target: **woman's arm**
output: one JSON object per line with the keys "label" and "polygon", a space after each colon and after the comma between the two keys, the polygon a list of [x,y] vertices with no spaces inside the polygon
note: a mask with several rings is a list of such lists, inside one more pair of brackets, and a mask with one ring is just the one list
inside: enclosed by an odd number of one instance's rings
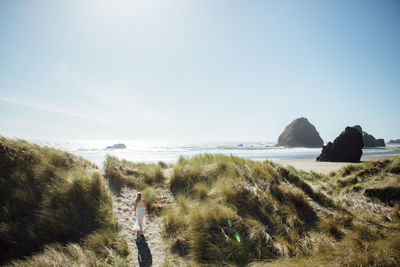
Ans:
{"label": "woman's arm", "polygon": [[135,202],[135,217],[136,215],[137,211],[136,213],[137,209],[137,202]]}

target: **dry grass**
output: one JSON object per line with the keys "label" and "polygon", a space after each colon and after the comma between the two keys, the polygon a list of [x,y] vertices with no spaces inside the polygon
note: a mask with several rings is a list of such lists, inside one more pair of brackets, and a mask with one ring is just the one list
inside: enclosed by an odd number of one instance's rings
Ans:
{"label": "dry grass", "polygon": [[399,222],[400,222],[400,203],[396,203],[393,208],[391,215],[392,215],[393,219]]}
{"label": "dry grass", "polygon": [[169,236],[174,236],[178,233],[184,230],[188,225],[187,219],[186,218],[181,212],[178,207],[174,206],[164,210],[163,223],[164,221],[164,232]]}
{"label": "dry grass", "polygon": [[400,174],[400,157],[396,157],[391,160],[390,164],[388,164],[387,169],[388,172],[395,174]]}
{"label": "dry grass", "polygon": [[334,244],[325,243],[316,248],[311,254],[306,256],[304,255],[291,258],[283,258],[269,262],[254,262],[248,266],[261,267],[305,266],[332,266],[336,267],[343,266],[357,267],[362,266],[399,266],[400,260],[400,235],[397,233],[389,236],[385,239],[369,242],[363,241],[356,237],[350,236],[339,243],[332,245]]}
{"label": "dry grass", "polygon": [[[174,174],[169,182],[171,191],[175,193],[176,203],[163,213],[165,236],[170,239],[170,247],[172,252],[200,263],[242,266],[258,259],[272,259],[282,255],[287,255],[289,250],[294,252],[292,243],[302,240],[307,227],[312,227],[317,217],[309,203],[307,192],[312,194],[313,198],[324,199],[306,183],[302,181],[300,177],[290,174],[291,187],[286,187],[282,184],[284,180],[281,175],[281,167],[269,162],[255,162],[233,157],[218,155],[201,155],[189,159],[181,158],[174,167]],[[320,177],[313,172],[312,177]]]}
{"label": "dry grass", "polygon": [[318,223],[318,227],[320,230],[320,231],[324,232],[337,239],[338,240],[339,240],[344,236],[344,232],[342,231],[338,221],[335,220],[331,218],[327,219],[323,219]]}
{"label": "dry grass", "polygon": [[149,186],[158,186],[164,183],[165,178],[162,169],[167,166],[163,163],[155,164],[133,163],[125,160],[121,160],[114,156],[107,155],[106,159],[104,163],[104,168],[106,176],[110,182],[111,186],[119,187],[125,185],[133,187],[138,190],[142,190]]}
{"label": "dry grass", "polygon": [[[160,210],[164,223],[163,236],[167,240],[171,254],[167,256],[165,266],[196,266],[200,265],[231,266],[312,266],[394,266],[399,263],[396,253],[397,223],[398,205],[393,201],[392,222],[385,222],[391,227],[381,229],[383,216],[372,212],[367,206],[361,211],[365,214],[351,212],[347,210],[346,194],[357,192],[364,200],[357,206],[369,204],[378,212],[382,204],[377,197],[369,199],[363,196],[365,189],[379,184],[379,188],[386,186],[395,186],[398,180],[391,168],[397,166],[396,159],[379,162],[369,162],[347,166],[326,176],[317,173],[300,171],[293,168],[286,168],[271,162],[255,162],[231,156],[205,154],[189,158],[181,157],[175,165],[166,166],[165,164],[142,166],[113,158],[109,158],[106,163],[107,167],[118,176],[123,177],[121,183],[137,187],[145,192],[148,203],[157,205],[159,192],[169,189],[174,198],[174,202],[166,205]],[[170,179],[163,178],[162,168],[172,167]],[[360,187],[359,191],[352,190],[356,186]],[[162,176],[157,176],[158,167]],[[366,252],[365,258],[358,257]]]}
{"label": "dry grass", "polygon": [[205,200],[208,197],[209,193],[209,189],[206,184],[200,183],[199,183],[194,186],[194,188],[196,197],[201,200]]}
{"label": "dry grass", "polygon": [[105,252],[103,257],[98,257],[95,252],[76,243],[71,243],[64,246],[59,244],[47,245],[45,246],[43,251],[35,255],[24,260],[17,260],[7,264],[10,266],[22,267],[39,266],[106,266],[113,266],[128,267],[129,265],[126,259],[126,255],[122,256],[114,250],[108,248],[104,248]]}
{"label": "dry grass", "polygon": [[364,192],[364,195],[372,198],[377,198],[381,201],[387,204],[392,206],[396,203],[400,202],[400,186],[386,186],[382,188],[366,188]]}
{"label": "dry grass", "polygon": [[[353,191],[353,186],[360,186],[359,195],[363,196],[364,189],[379,183],[380,187],[397,185],[396,175],[389,171],[395,160],[350,165],[327,176],[317,173],[300,171],[293,168],[286,168],[272,162],[255,162],[231,156],[205,154],[189,158],[181,157],[175,165],[169,165],[172,174],[169,179],[142,179],[149,170],[154,170],[149,177],[157,177],[157,168],[166,167],[162,164],[145,168],[112,158],[108,160],[119,175],[127,179],[123,183],[137,187],[148,194],[149,203],[157,203],[158,190],[169,189],[175,201],[165,206],[161,211],[164,224],[163,235],[167,242],[171,254],[167,256],[165,266],[196,266],[200,265],[231,266],[327,266],[368,266],[363,259],[356,256],[366,251],[368,260],[378,267],[380,261],[388,266],[399,261],[394,257],[396,238],[388,239],[397,235],[389,230],[380,230],[374,226],[382,227],[381,217],[365,208],[363,216],[347,211],[346,198],[337,201],[339,196]],[[396,229],[396,220],[394,214],[390,229]],[[381,246],[386,249],[373,249]]]}
{"label": "dry grass", "polygon": [[327,207],[338,208],[334,201],[323,193],[319,191],[315,191],[311,185],[305,181],[306,180],[294,172],[291,172],[291,171],[280,166],[279,165],[278,170],[279,174],[290,182],[295,185],[301,189],[311,198],[315,201]]}
{"label": "dry grass", "polygon": [[[338,183],[344,190],[360,182],[354,177],[361,177],[361,186],[372,177],[385,174],[392,161],[368,163],[348,166],[339,171],[326,176],[316,173],[309,173],[290,168],[285,168],[271,162],[254,162],[234,157],[203,155],[188,159],[182,157],[174,167],[174,175],[171,180],[170,189],[175,193],[176,203],[164,213],[165,234],[169,239],[171,252],[175,254],[175,262],[185,262],[216,265],[249,266],[328,266],[344,266],[366,266],[365,261],[355,256],[361,254],[362,248],[356,247],[349,251],[352,242],[357,242],[367,249],[369,261],[376,265],[380,262],[387,264],[398,263],[393,249],[396,239],[388,239],[384,233],[370,226],[347,211],[345,207],[338,206],[334,200],[323,192],[315,189],[315,187],[331,190],[331,194],[335,197]],[[240,234],[240,242],[235,238],[235,233]],[[374,250],[379,244],[386,248]],[[280,257],[289,255],[295,257],[286,259]],[[318,214],[314,208],[319,205]],[[380,225],[377,220],[374,225]]]}
{"label": "dry grass", "polygon": [[[43,257],[59,257],[71,260],[78,259],[84,261],[104,259],[105,255],[96,251],[85,251],[88,247],[83,245],[89,238],[97,233],[105,239],[112,239],[121,243],[122,239],[116,235],[113,229],[114,225],[110,192],[106,184],[95,166],[86,160],[58,150],[30,144],[22,140],[12,140],[0,137],[0,211],[0,262],[31,255],[41,250],[46,244],[57,243],[61,244],[56,246],[50,245],[47,250],[38,256],[33,256],[31,260],[40,262]],[[119,248],[115,248],[110,244],[101,244],[112,252],[124,258],[124,252]],[[64,248],[62,244],[70,243],[78,243]],[[81,254],[77,252],[80,248],[84,249]],[[17,263],[24,265],[23,261]],[[96,244],[93,240],[90,244]],[[59,251],[60,255],[56,255]]]}

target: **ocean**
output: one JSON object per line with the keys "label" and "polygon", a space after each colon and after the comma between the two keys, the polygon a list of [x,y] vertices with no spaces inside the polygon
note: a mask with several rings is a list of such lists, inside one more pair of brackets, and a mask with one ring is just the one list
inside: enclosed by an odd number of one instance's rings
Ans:
{"label": "ocean", "polygon": [[[275,147],[276,142],[207,142],[192,142],[185,143],[181,142],[161,141],[145,141],[123,140],[86,140],[64,141],[43,141],[31,140],[31,142],[44,146],[47,146],[69,152],[75,155],[80,156],[93,162],[101,168],[106,155],[113,155],[133,162],[154,163],[161,161],[168,163],[175,163],[180,156],[187,157],[191,157],[195,155],[207,153],[212,154],[221,154],[237,156],[257,161],[272,160],[272,161],[283,160],[306,159],[315,159],[321,152],[321,148],[297,148]],[[363,149],[363,158],[390,156],[400,155],[400,147],[396,146],[391,146],[384,148],[373,148]],[[126,145],[126,149],[106,149],[107,146],[111,146],[118,143],[122,143]]]}

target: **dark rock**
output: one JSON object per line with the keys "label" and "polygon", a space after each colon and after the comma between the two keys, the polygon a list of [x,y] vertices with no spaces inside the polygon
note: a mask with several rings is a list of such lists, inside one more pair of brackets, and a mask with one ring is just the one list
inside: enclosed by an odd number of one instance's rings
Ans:
{"label": "dark rock", "polygon": [[385,144],[384,139],[375,139],[375,137],[362,130],[361,126],[360,125],[356,125],[352,127],[355,128],[362,134],[364,145],[364,147],[385,147]]}
{"label": "dark rock", "polygon": [[321,153],[317,158],[317,161],[346,162],[359,162],[362,154],[363,140],[362,136],[360,132],[357,128],[351,127],[346,127],[344,131],[335,139],[333,143],[329,142],[326,146],[323,146]]}
{"label": "dark rock", "polygon": [[108,146],[104,149],[106,150],[121,149],[126,149],[126,145],[121,143],[117,143],[119,144],[115,144],[111,146]]}
{"label": "dark rock", "polygon": [[368,134],[369,133],[363,132],[363,135],[364,147],[374,147],[376,146],[375,141],[376,143],[376,140],[373,136]]}
{"label": "dark rock", "polygon": [[375,144],[377,147],[385,147],[385,144],[384,139],[376,139]]}
{"label": "dark rock", "polygon": [[362,128],[360,125],[356,125],[352,127],[356,129],[362,134],[363,133]]}
{"label": "dark rock", "polygon": [[323,141],[320,136],[314,125],[313,125],[305,118],[302,117],[295,120],[288,125],[286,127],[279,137],[277,146],[298,147],[318,148],[323,146]]}
{"label": "dark rock", "polygon": [[391,140],[387,143],[392,144],[400,144],[400,139],[394,139],[396,140]]}

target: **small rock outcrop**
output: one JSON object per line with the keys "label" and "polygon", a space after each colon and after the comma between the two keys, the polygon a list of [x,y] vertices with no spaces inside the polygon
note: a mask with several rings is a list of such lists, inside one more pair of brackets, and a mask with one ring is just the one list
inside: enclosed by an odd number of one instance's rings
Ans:
{"label": "small rock outcrop", "polygon": [[391,140],[387,143],[392,144],[400,144],[400,139],[394,139],[396,140]]}
{"label": "small rock outcrop", "polygon": [[321,153],[316,160],[319,161],[344,162],[359,162],[361,158],[362,154],[362,149],[364,145],[362,136],[360,132],[357,128],[351,127],[346,127],[344,131],[335,139],[333,143],[329,142],[326,146],[323,146]]}
{"label": "small rock outcrop", "polygon": [[122,149],[126,149],[126,145],[122,143],[117,143],[119,144],[115,144],[111,146],[108,146],[104,149],[107,150]]}
{"label": "small rock outcrop", "polygon": [[377,139],[373,136],[362,130],[361,126],[360,125],[356,125],[352,127],[355,128],[362,134],[364,145],[364,147],[385,147],[385,144],[384,139]]}
{"label": "small rock outcrop", "polygon": [[318,148],[323,147],[323,141],[320,136],[314,125],[312,125],[306,118],[302,117],[295,120],[286,126],[284,130],[279,137],[277,146],[297,147]]}

